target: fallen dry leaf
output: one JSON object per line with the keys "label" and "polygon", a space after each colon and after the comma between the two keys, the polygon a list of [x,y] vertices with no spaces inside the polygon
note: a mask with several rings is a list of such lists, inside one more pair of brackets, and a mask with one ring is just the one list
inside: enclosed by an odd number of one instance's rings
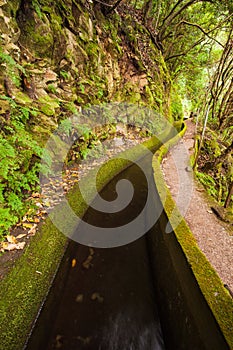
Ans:
{"label": "fallen dry leaf", "polygon": [[63,336],[59,335],[57,335],[55,341],[55,348],[59,349],[60,348],[63,346],[63,341],[62,343]]}
{"label": "fallen dry leaf", "polygon": [[13,236],[11,235],[7,235],[6,238],[9,243],[17,244],[15,243],[17,243],[17,239]]}
{"label": "fallen dry leaf", "polygon": [[27,221],[27,216],[23,216],[22,221],[23,222]]}
{"label": "fallen dry leaf", "polygon": [[25,222],[25,224],[24,222],[22,226],[27,229],[30,229],[34,226],[33,223],[31,223]]}
{"label": "fallen dry leaf", "polygon": [[94,249],[93,248],[89,248],[90,255],[93,256],[94,254]]}
{"label": "fallen dry leaf", "polygon": [[78,294],[75,301],[79,303],[82,303],[84,298],[83,294]]}
{"label": "fallen dry leaf", "polygon": [[26,243],[24,242],[20,242],[16,244],[4,242],[2,244],[2,249],[5,251],[20,250],[22,250],[24,247]]}
{"label": "fallen dry leaf", "polygon": [[44,206],[49,207],[51,206],[51,204],[48,200],[44,202]]}
{"label": "fallen dry leaf", "polygon": [[99,303],[103,303],[104,299],[99,293],[96,292],[92,294],[91,299],[91,300],[95,301],[96,299]]}
{"label": "fallen dry leaf", "polygon": [[93,256],[91,255],[89,255],[86,260],[82,263],[82,266],[87,269],[89,269],[92,265],[91,260],[92,262]]}
{"label": "fallen dry leaf", "polygon": [[77,262],[76,259],[72,259],[72,267],[75,267]]}
{"label": "fallen dry leaf", "polygon": [[37,228],[37,224],[34,224],[28,232],[28,234],[33,235],[36,233]]}
{"label": "fallen dry leaf", "polygon": [[79,336],[77,336],[77,339],[81,341],[84,345],[86,345],[90,344],[91,338],[92,337],[86,337],[86,338]]}
{"label": "fallen dry leaf", "polygon": [[19,234],[16,238],[16,239],[20,239],[26,236],[28,234],[23,233],[25,234]]}
{"label": "fallen dry leaf", "polygon": [[41,194],[39,193],[33,193],[31,197],[36,198],[41,196]]}

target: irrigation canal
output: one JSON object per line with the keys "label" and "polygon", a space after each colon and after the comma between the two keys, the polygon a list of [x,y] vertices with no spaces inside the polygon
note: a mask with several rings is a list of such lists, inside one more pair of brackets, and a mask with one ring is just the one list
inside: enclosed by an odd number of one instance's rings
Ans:
{"label": "irrigation canal", "polygon": [[[157,350],[168,349],[177,350],[228,349],[224,339],[185,261],[181,265],[183,275],[187,276],[186,280],[190,291],[186,295],[179,283],[179,279],[173,270],[168,251],[165,247],[162,230],[166,219],[163,211],[160,220],[146,234],[129,244],[114,248],[92,248],[70,241],[57,274],[26,345],[25,350],[48,350],[52,349],[77,350]],[[120,179],[128,179],[133,184],[134,190],[133,198],[126,208],[117,213],[101,213],[90,207],[85,215],[85,221],[93,225],[110,228],[126,224],[141,213],[146,203],[149,191],[153,192],[153,206],[145,215],[145,223],[151,215],[157,211],[161,212],[161,205],[153,180],[149,185],[140,167],[132,165],[117,176],[103,189],[100,196],[109,201],[116,199],[116,185]],[[142,159],[142,169],[148,168],[152,179],[151,159]],[[183,261],[182,252],[179,252],[177,260]],[[194,304],[193,309],[189,307],[190,297]],[[82,223],[78,230],[82,235]],[[197,325],[198,316],[202,325]],[[175,236],[171,234],[171,241]]]}

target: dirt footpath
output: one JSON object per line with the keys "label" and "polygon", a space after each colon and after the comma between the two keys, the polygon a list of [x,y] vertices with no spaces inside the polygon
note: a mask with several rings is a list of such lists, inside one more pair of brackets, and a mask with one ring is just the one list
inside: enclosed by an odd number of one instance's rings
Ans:
{"label": "dirt footpath", "polygon": [[[189,202],[183,215],[194,235],[199,246],[220,277],[224,284],[226,284],[233,292],[233,243],[232,226],[224,223],[217,218],[211,209],[211,203],[208,199],[203,187],[195,180],[193,180],[193,187],[189,194]],[[180,203],[178,194],[182,191],[182,183],[178,180],[182,177],[177,173],[177,166],[174,161],[174,153],[182,144],[190,155],[193,151],[195,127],[191,120],[186,121],[187,127],[187,131],[182,140],[167,154],[162,163],[162,168],[166,182],[175,201]],[[189,169],[188,159],[186,159],[186,164],[183,165],[182,172],[188,172],[192,169]],[[176,203],[179,207],[182,204]],[[193,174],[190,171],[190,176]]]}

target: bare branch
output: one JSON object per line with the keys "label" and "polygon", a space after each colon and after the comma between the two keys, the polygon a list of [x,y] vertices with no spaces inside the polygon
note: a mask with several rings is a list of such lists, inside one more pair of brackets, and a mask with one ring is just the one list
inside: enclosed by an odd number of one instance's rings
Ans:
{"label": "bare branch", "polygon": [[101,3],[99,4],[109,7],[113,8],[111,7],[114,5],[109,4],[99,0],[94,0],[94,2]]}
{"label": "bare branch", "polygon": [[112,6],[112,7],[106,10],[106,14],[108,15],[114,11],[117,7],[123,0],[117,0],[115,4],[113,5]]}
{"label": "bare branch", "polygon": [[168,61],[175,58],[187,55],[193,48],[202,43],[205,39],[204,37],[200,39],[191,46],[188,49],[181,53],[165,58],[165,61]]}
{"label": "bare branch", "polygon": [[[181,13],[187,8],[197,1],[199,0],[192,0],[184,4],[176,13],[175,10],[178,4],[175,5],[170,13],[169,17],[168,15],[166,19],[167,20],[164,20],[159,33],[160,41],[163,41],[163,36],[167,28],[172,21]],[[179,3],[179,5],[182,1],[180,0]]]}
{"label": "bare branch", "polygon": [[206,36],[210,39],[216,42],[222,47],[224,48],[224,45],[218,41],[218,40],[214,38],[209,35],[209,32],[206,32],[199,24],[188,22],[183,20],[183,21],[180,22],[180,25],[183,24],[190,26],[196,27],[197,28]]}
{"label": "bare branch", "polygon": [[184,0],[179,0],[172,9],[169,13],[163,20],[162,26],[165,22],[171,15],[175,10]]}

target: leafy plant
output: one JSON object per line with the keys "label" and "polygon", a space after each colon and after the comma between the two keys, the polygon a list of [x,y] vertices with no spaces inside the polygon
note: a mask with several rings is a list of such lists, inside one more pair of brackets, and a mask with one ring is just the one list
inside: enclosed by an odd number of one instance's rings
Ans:
{"label": "leafy plant", "polygon": [[13,57],[3,51],[2,47],[0,47],[0,65],[4,67],[5,67],[6,74],[10,77],[13,83],[18,87],[20,86],[20,82],[21,80],[18,71],[22,72],[26,77],[26,72],[24,68],[13,59]]}
{"label": "leafy plant", "polygon": [[49,92],[54,93],[52,94],[56,94],[57,91],[55,85],[53,84],[48,84],[47,88]]}
{"label": "leafy plant", "polygon": [[196,172],[196,175],[199,180],[203,185],[206,189],[208,193],[214,197],[216,200],[217,198],[218,193],[216,188],[216,184],[214,180],[210,175],[200,172]]}
{"label": "leafy plant", "polygon": [[64,79],[64,80],[68,80],[69,78],[69,73],[67,71],[63,70],[62,69],[59,73],[60,77]]}
{"label": "leafy plant", "polygon": [[7,234],[10,227],[15,224],[27,211],[31,204],[29,201],[26,201],[31,192],[36,191],[38,186],[38,174],[40,170],[40,159],[43,150],[33,138],[31,134],[26,129],[26,125],[31,113],[36,113],[35,109],[19,106],[14,102],[12,102],[11,116],[9,120],[0,132],[0,239],[5,234]]}
{"label": "leafy plant", "polygon": [[39,2],[37,1],[39,0],[32,0],[32,5],[39,18],[42,19],[42,14]]}

